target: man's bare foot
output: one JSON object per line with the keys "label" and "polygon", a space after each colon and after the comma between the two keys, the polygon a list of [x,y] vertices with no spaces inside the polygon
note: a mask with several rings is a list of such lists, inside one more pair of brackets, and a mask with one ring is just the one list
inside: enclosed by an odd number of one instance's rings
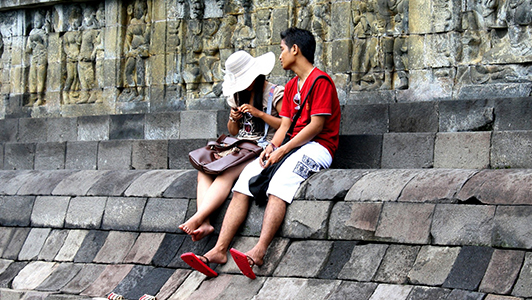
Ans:
{"label": "man's bare foot", "polygon": [[262,266],[264,262],[264,255],[266,254],[254,248],[245,253],[248,258],[248,262],[250,265],[250,267],[253,263],[258,266]]}
{"label": "man's bare foot", "polygon": [[214,232],[214,227],[208,223],[203,223],[202,225],[191,233],[190,234],[193,241],[198,241],[205,237],[213,232]]}
{"label": "man's bare foot", "polygon": [[208,259],[210,263],[224,264],[227,263],[227,251],[219,251],[215,248],[214,248],[210,250],[210,251],[203,255],[204,257]]}

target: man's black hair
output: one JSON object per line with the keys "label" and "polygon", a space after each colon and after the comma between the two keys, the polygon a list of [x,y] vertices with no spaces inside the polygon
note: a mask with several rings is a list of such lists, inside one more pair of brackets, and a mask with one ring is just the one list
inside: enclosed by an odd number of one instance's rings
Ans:
{"label": "man's black hair", "polygon": [[281,32],[281,38],[289,49],[295,44],[299,47],[303,55],[310,63],[314,64],[314,57],[316,46],[316,42],[314,37],[311,32],[307,30],[294,27],[291,27]]}

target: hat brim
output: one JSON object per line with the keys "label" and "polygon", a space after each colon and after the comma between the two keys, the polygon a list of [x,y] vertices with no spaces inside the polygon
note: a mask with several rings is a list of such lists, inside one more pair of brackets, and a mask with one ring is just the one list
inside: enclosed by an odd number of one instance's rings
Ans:
{"label": "hat brim", "polygon": [[240,75],[231,83],[224,81],[222,85],[223,93],[224,96],[229,96],[233,95],[238,92],[242,91],[249,87],[253,82],[259,75],[268,75],[273,69],[275,65],[275,55],[272,51],[257,57],[253,61],[253,65],[244,73]]}

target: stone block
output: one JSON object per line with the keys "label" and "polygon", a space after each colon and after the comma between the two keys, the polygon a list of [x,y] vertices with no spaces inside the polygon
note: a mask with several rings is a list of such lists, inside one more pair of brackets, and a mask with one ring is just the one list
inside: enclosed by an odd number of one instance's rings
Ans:
{"label": "stone block", "polygon": [[505,296],[489,294],[490,295],[485,295],[487,296],[483,299],[486,300],[521,300],[522,298],[515,297],[509,296]]}
{"label": "stone block", "polygon": [[337,279],[338,275],[341,271],[344,266],[349,260],[354,248],[358,243],[354,241],[334,241],[331,253],[325,263],[323,268],[318,275],[318,278],[323,279]]}
{"label": "stone block", "polygon": [[56,261],[71,262],[74,260],[75,256],[79,250],[81,245],[89,231],[87,230],[70,230],[61,248],[56,256],[54,260]]}
{"label": "stone block", "polygon": [[121,196],[130,184],[137,178],[147,171],[125,170],[116,170],[114,171],[106,172],[100,177],[98,181],[94,183],[90,189],[88,190],[87,195],[92,196]]}
{"label": "stone block", "polygon": [[438,110],[436,102],[417,102],[413,103],[394,103],[389,105],[389,112],[390,116],[389,123],[389,128],[390,132],[426,132],[424,133],[433,132],[433,133],[438,132]]}
{"label": "stone block", "polygon": [[5,196],[0,198],[0,225],[7,226],[30,226],[30,219],[32,212],[32,208],[34,204],[35,200],[35,196]]}
{"label": "stone block", "polygon": [[50,118],[46,120],[47,124],[47,142],[57,142],[76,141],[77,139],[78,129],[77,118]]}
{"label": "stone block", "polygon": [[65,164],[66,144],[62,142],[53,142],[49,143],[40,143],[36,144],[35,158],[34,165],[34,169],[39,170],[56,170],[65,168]]}
{"label": "stone block", "polygon": [[301,277],[315,277],[318,275],[331,251],[333,243],[329,241],[311,241],[294,241],[290,246],[278,266],[273,275],[277,277],[281,277],[285,276],[292,277],[296,276]]}
{"label": "stone block", "polygon": [[86,141],[78,142],[74,141],[72,142],[68,141],[66,145],[65,169],[97,170],[98,141]]}
{"label": "stone block", "polygon": [[239,233],[240,235],[247,236],[254,236],[259,237],[262,228],[262,224],[265,208],[267,206],[259,206],[254,203],[250,206],[247,217]]}
{"label": "stone block", "polygon": [[337,149],[331,168],[350,169],[361,169],[380,168],[381,164],[382,146],[382,135],[340,135],[338,151]]}
{"label": "stone block", "polygon": [[129,197],[133,196],[146,197],[161,197],[166,189],[181,175],[181,171],[171,170],[154,170],[143,174],[134,181],[131,184],[125,191],[124,195]]}
{"label": "stone block", "polygon": [[423,300],[428,299],[439,300],[443,300],[447,299],[447,295],[448,296],[452,290],[433,287],[415,286],[407,299],[410,300]]}
{"label": "stone block", "polygon": [[180,112],[170,112],[166,113],[146,114],[145,137],[146,139],[155,140],[161,140],[180,139]]}
{"label": "stone block", "polygon": [[[185,236],[183,241],[175,256],[168,265],[168,267],[173,268],[190,268],[180,257],[183,253],[189,252],[196,253],[204,253],[213,248],[217,239],[217,235],[212,234],[206,237],[205,237],[199,241],[192,241],[191,237]],[[216,269],[217,264],[211,264],[211,268]],[[159,253],[155,254],[158,255]]]}
{"label": "stone block", "polygon": [[189,298],[194,291],[197,290],[200,285],[204,282],[207,277],[201,273],[197,272],[192,272],[170,298],[180,298],[185,299]]}
{"label": "stone block", "polygon": [[216,137],[214,134],[217,128],[217,112],[215,111],[195,110],[197,111],[181,111],[181,120],[180,139],[215,139]]}
{"label": "stone block", "polygon": [[121,263],[134,244],[138,236],[138,233],[132,232],[110,231],[107,237],[106,241],[94,259],[94,262],[98,263],[117,264]]}
{"label": "stone block", "polygon": [[[0,274],[0,288],[8,288],[12,291],[12,287],[11,284],[14,278],[18,275],[21,270],[27,266],[28,262],[14,262],[9,265],[9,266],[5,271]],[[0,293],[0,295],[4,296],[3,295],[3,293]]]}
{"label": "stone block", "polygon": [[525,257],[525,252],[521,251],[494,249],[492,256],[485,274],[480,285],[479,290],[481,292],[499,294],[509,294],[516,281]]}
{"label": "stone block", "polygon": [[164,238],[164,233],[141,232],[130,251],[124,259],[124,263],[131,263],[149,265],[160,246]]}
{"label": "stone block", "polygon": [[129,272],[112,291],[116,293],[125,297],[125,299],[135,299],[139,298],[144,294],[136,295],[132,295],[132,291],[138,284],[142,282],[143,278],[155,267],[149,266],[134,265],[130,272]]}
{"label": "stone block", "polygon": [[52,192],[52,195],[58,195],[81,196],[86,195],[87,191],[91,188],[93,184],[99,180],[102,177],[110,171],[83,170],[71,175],[67,177],[59,183],[56,187]]}
{"label": "stone block", "polygon": [[187,170],[182,172],[180,176],[176,178],[172,184],[167,188],[163,194],[163,197],[172,198],[180,198],[191,199],[196,198],[197,186],[197,175],[198,171],[194,170]]}
{"label": "stone block", "polygon": [[138,230],[144,208],[145,208],[147,199],[143,198],[123,197],[109,197],[105,207],[105,212],[102,223],[102,229],[113,230],[129,230],[134,231]]}
{"label": "stone block", "polygon": [[40,252],[43,247],[48,236],[51,230],[50,228],[32,228],[29,233],[20,251],[18,256],[18,260],[36,260]]}
{"label": "stone block", "polygon": [[62,228],[64,224],[66,214],[70,201],[70,197],[41,196],[36,197],[31,218],[32,226],[57,227]]}
{"label": "stone block", "polygon": [[413,286],[399,285],[383,284],[378,285],[373,294],[368,300],[382,300],[389,299],[406,300],[408,296],[413,288]]}
{"label": "stone block", "polygon": [[77,135],[78,137],[78,141],[95,141],[108,140],[110,135],[110,116],[106,115],[107,116],[84,116],[78,118],[78,131]]}
{"label": "stone block", "polygon": [[66,264],[59,264],[57,268],[51,273],[49,277],[44,280],[36,289],[42,291],[56,292],[58,291],[67,284],[79,273],[83,266],[78,264],[64,263]]}
{"label": "stone block", "polygon": [[351,253],[349,261],[345,264],[338,276],[339,279],[346,279],[360,281],[370,281],[374,277],[389,245],[381,244],[367,244],[365,245],[356,245]]}
{"label": "stone block", "polygon": [[481,131],[486,130],[491,130],[493,127],[493,122],[495,121],[494,108],[493,102],[488,100],[463,100],[461,101],[443,101],[438,104],[440,116],[439,127],[441,132]]}
{"label": "stone block", "polygon": [[13,233],[14,234],[16,227],[0,227],[1,228],[0,233],[0,256],[1,258],[4,251],[8,246],[12,237]]}
{"label": "stone block", "polygon": [[[369,173],[358,180],[348,192],[345,198],[346,201],[396,201],[400,196],[402,191],[408,182],[421,171],[419,170],[402,170],[400,169],[396,170],[393,169],[389,170],[377,170]],[[387,184],[383,186],[381,182],[386,182]]]}
{"label": "stone block", "polygon": [[5,149],[4,158],[4,169],[9,170],[30,170],[34,168],[35,144],[29,143],[7,143],[3,145]]}
{"label": "stone block", "polygon": [[303,201],[299,200],[293,202],[288,206],[285,218],[281,230],[281,235],[285,237],[305,239],[325,239],[327,234],[328,226],[328,219],[333,203],[332,201]]}
{"label": "stone block", "polygon": [[90,230],[83,240],[78,251],[77,252],[74,258],[74,262],[79,263],[88,263],[92,262],[99,251],[104,244],[108,236],[109,232],[107,231]]}
{"label": "stone block", "polygon": [[446,200],[454,200],[462,187],[478,171],[474,170],[450,169],[427,169],[420,172],[407,183],[400,195],[399,201],[404,202],[428,202]]}
{"label": "stone block", "polygon": [[498,206],[495,216],[493,234],[493,245],[502,247],[513,248],[530,249],[532,246],[532,242],[530,238],[532,222],[532,207],[528,206]]}
{"label": "stone block", "polygon": [[18,119],[1,119],[0,122],[0,142],[15,142],[17,141],[18,131]]}
{"label": "stone block", "polygon": [[172,234],[166,233],[164,237],[158,250],[152,259],[152,263],[156,266],[160,267],[164,267],[168,266],[176,255],[179,249],[185,240],[189,236],[182,234]]}
{"label": "stone block", "polygon": [[470,290],[477,290],[483,277],[484,277],[485,273],[492,256],[494,249],[489,247],[463,246],[449,274],[442,287],[447,288]]}
{"label": "stone block", "polygon": [[4,144],[2,143],[0,143],[0,170],[3,170],[4,168]]}
{"label": "stone block", "polygon": [[46,142],[47,136],[47,124],[46,119],[42,118],[19,118],[19,129],[17,141],[25,143],[39,143]]}
{"label": "stone block", "polygon": [[416,204],[394,203],[384,203],[375,236],[382,239],[403,243],[424,244],[429,242],[432,219],[434,208],[434,204]]}
{"label": "stone block", "polygon": [[530,151],[530,142],[532,139],[532,131],[503,131],[501,132],[494,132],[492,137],[491,156],[491,168],[501,168],[499,169],[509,168],[516,169],[521,168],[528,169],[532,168],[532,156],[527,155]]}
{"label": "stone block", "polygon": [[70,201],[66,215],[65,222],[65,227],[70,228],[99,229],[102,222],[102,217],[103,217],[107,199],[106,197],[73,197]]}
{"label": "stone block", "polygon": [[374,292],[377,286],[377,283],[368,283],[348,281],[342,281],[338,287],[331,295],[328,299],[333,300],[341,300],[345,299],[360,300],[367,300]]}
{"label": "stone block", "polygon": [[495,100],[495,113],[496,117],[494,125],[494,131],[501,131],[532,130],[532,123],[529,116],[532,112],[532,101],[528,98],[500,99]]}
{"label": "stone block", "polygon": [[38,260],[53,261],[56,256],[62,247],[68,235],[68,230],[58,229],[53,229],[48,236],[38,256]]}
{"label": "stone block", "polygon": [[134,266],[126,264],[119,265],[109,265],[101,272],[99,277],[90,284],[80,295],[85,295],[97,297],[105,297],[112,292],[115,287],[130,273]]}
{"label": "stone block", "polygon": [[168,141],[164,140],[156,141],[143,140],[139,141],[134,141],[132,149],[132,168],[137,170],[144,169],[168,169]]}
{"label": "stone block", "polygon": [[374,235],[382,208],[382,203],[371,203],[367,202],[363,203],[343,202],[339,202],[334,205],[331,213],[329,227],[329,238],[347,240],[374,240]]}
{"label": "stone block", "polygon": [[381,264],[373,280],[379,282],[383,282],[397,284],[406,284],[408,281],[408,273],[413,266],[418,253],[421,247],[417,246],[397,245],[392,244],[388,248]]}
{"label": "stone block", "polygon": [[34,290],[57,268],[58,264],[50,262],[31,262],[21,270],[17,276],[13,280],[12,285],[13,289],[22,290]]}
{"label": "stone block", "polygon": [[409,168],[429,168],[433,166],[433,162],[435,134],[431,133],[389,133],[383,135],[382,168],[392,169]]}
{"label": "stone block", "polygon": [[139,229],[142,231],[159,232],[157,231],[168,232],[180,232],[180,229],[176,226],[185,222],[185,217],[188,206],[189,200],[182,199],[149,198],[145,207]]}
{"label": "stone block", "polygon": [[382,134],[388,132],[389,114],[389,109],[387,105],[347,105],[343,107],[341,120],[340,135],[368,135]]}
{"label": "stone block", "polygon": [[[195,299],[202,299],[206,298],[211,299],[219,299],[220,292],[227,290],[232,280],[231,276],[226,274],[222,274],[213,280],[206,280],[190,295],[186,299],[194,300]],[[255,282],[251,288],[254,290],[256,285]],[[263,283],[265,279],[258,279]]]}
{"label": "stone block", "polygon": [[[175,271],[174,269],[164,268],[157,268],[149,267],[147,273],[143,276],[139,278],[138,282],[135,283],[135,279],[129,282],[133,285],[123,294],[130,299],[134,299],[141,298],[145,294],[152,295],[156,295],[157,293],[163,286],[168,280]],[[133,271],[122,281],[119,286],[116,287],[118,291],[121,284],[122,285],[128,278]]]}
{"label": "stone block", "polygon": [[74,170],[49,170],[47,171],[35,171],[31,172],[31,176],[26,177],[23,183],[20,187],[17,192],[18,195],[50,195],[57,185],[65,178],[69,176],[75,172]]}
{"label": "stone block", "polygon": [[327,170],[323,170],[312,176],[303,182],[295,198],[296,199],[321,200],[328,200],[343,199],[353,184],[370,171],[364,170],[350,170],[328,169]]}
{"label": "stone block", "polygon": [[473,205],[438,204],[435,209],[432,224],[431,234],[433,239],[433,244],[444,245],[483,245],[490,246],[494,224],[496,206]]}
{"label": "stone block", "polygon": [[529,298],[532,297],[532,253],[525,253],[525,259],[520,272],[519,277],[512,291],[511,295],[516,296],[525,297]]}
{"label": "stone block", "polygon": [[159,299],[167,299],[171,297],[174,293],[181,285],[190,274],[192,271],[189,270],[177,269],[170,277],[167,281],[161,288],[155,296]]}
{"label": "stone block", "polygon": [[[189,299],[202,299],[206,297],[210,297],[211,295],[216,294],[216,299],[243,299],[250,300],[259,292],[267,278],[265,277],[259,277],[251,281],[247,278],[243,276],[239,276],[221,275],[225,277],[214,281],[209,280],[202,284],[200,288],[193,293]],[[247,291],[242,294],[242,290]]]}
{"label": "stone block", "polygon": [[462,133],[437,133],[436,137],[434,155],[434,168],[455,168],[484,169],[489,167],[490,157],[491,132],[464,132]]}
{"label": "stone block", "polygon": [[413,267],[410,271],[408,275],[410,282],[417,285],[439,286],[443,284],[450,272],[460,251],[460,248],[454,247],[437,247],[428,245],[430,246],[423,246],[419,252]]}
{"label": "stone block", "polygon": [[[334,73],[345,73],[351,70],[350,63],[350,55],[352,52],[352,44],[350,39],[343,39],[341,40],[334,40],[332,47],[332,57],[335,57],[330,61],[332,69]],[[343,28],[342,33],[349,32]],[[345,2],[345,3],[350,4],[347,2]]]}
{"label": "stone block", "polygon": [[122,139],[144,139],[144,130],[145,116],[142,114],[131,114],[129,115],[111,115],[109,121],[110,119],[109,128],[109,140]]}
{"label": "stone block", "polygon": [[307,280],[302,278],[269,278],[265,281],[263,286],[255,297],[257,299],[298,299],[298,295],[300,295],[305,288],[307,284]]}
{"label": "stone block", "polygon": [[66,293],[75,294],[79,294],[84,290],[98,278],[106,268],[106,265],[88,264],[83,264],[81,269],[72,280],[70,280],[68,284],[61,288],[61,292]]}
{"label": "stone block", "polygon": [[193,150],[203,147],[207,144],[208,140],[202,139],[182,139],[178,140],[168,140],[168,151],[169,169],[191,169],[193,168],[189,162],[188,153]]}
{"label": "stone block", "polygon": [[132,161],[132,146],[133,142],[128,140],[114,140],[110,141],[103,141],[99,143],[98,152],[98,170],[124,170],[131,169]]}

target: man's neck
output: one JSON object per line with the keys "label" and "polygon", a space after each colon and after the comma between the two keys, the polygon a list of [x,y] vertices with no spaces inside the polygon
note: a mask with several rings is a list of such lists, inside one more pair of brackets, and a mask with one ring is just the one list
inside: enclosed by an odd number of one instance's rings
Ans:
{"label": "man's neck", "polygon": [[304,82],[306,79],[310,74],[314,68],[314,65],[308,62],[305,63],[300,65],[294,68],[293,70],[299,78],[301,82]]}

